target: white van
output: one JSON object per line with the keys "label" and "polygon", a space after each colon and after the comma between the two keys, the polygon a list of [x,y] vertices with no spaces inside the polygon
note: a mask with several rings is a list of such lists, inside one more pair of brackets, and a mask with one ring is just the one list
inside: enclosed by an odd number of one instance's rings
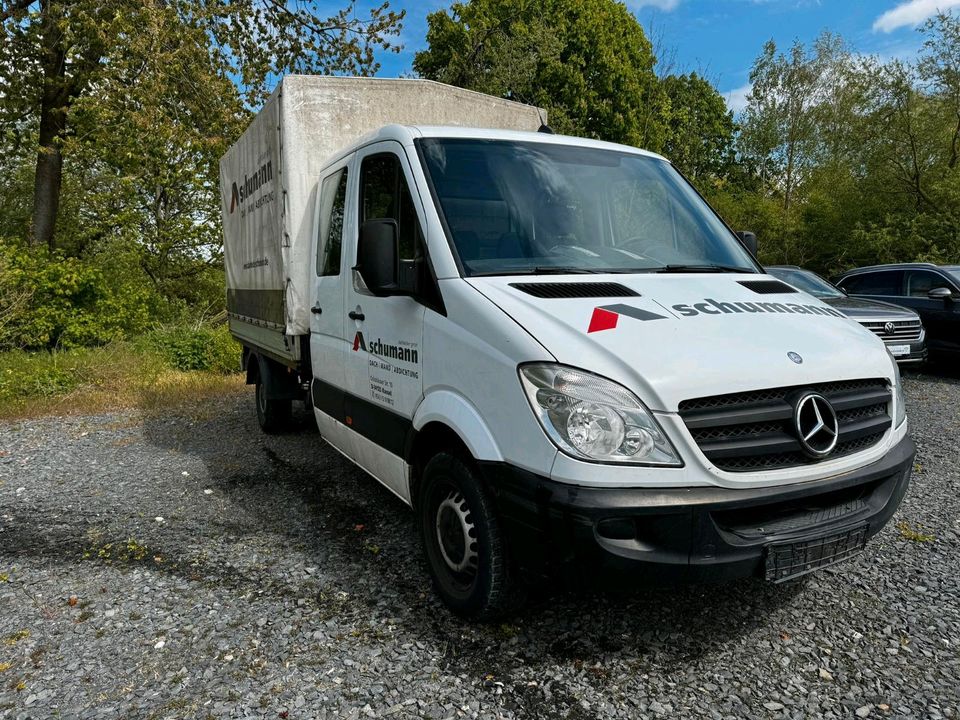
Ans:
{"label": "white van", "polygon": [[[748,249],[666,159],[634,148],[536,131],[390,124],[316,160],[308,150],[344,94],[377,93],[376,82],[403,96],[383,112],[435,118],[424,96],[457,92],[455,120],[478,118],[492,101],[492,119],[517,113],[506,125],[540,124],[541,113],[431,82],[287,78],[248,132],[221,162],[230,327],[243,344],[248,382],[256,385],[257,415],[265,431],[280,429],[294,399],[311,403],[322,437],[414,509],[437,593],[453,611],[470,618],[488,618],[512,608],[526,577],[572,572],[599,583],[705,581],[754,575],[782,582],[859,552],[892,516],[907,490],[913,459],[897,365],[877,337],[827,305],[765,274]],[[295,119],[306,97],[315,99],[312,119]]]}

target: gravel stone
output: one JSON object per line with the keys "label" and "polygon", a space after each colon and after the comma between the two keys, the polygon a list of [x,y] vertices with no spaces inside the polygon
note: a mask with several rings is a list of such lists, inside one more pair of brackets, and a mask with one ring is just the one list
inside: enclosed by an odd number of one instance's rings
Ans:
{"label": "gravel stone", "polygon": [[285,435],[263,436],[256,425],[251,391],[178,412],[33,419],[0,424],[0,718],[452,718],[737,718],[960,718],[960,382],[955,378],[908,371],[904,376],[911,425],[918,452],[912,486],[897,516],[856,559],[781,587],[752,580],[710,587],[652,590],[625,596],[562,591],[540,598],[515,617],[488,625],[466,624],[447,613],[430,588],[411,514],[395,497],[320,441],[309,414],[298,413],[298,426]]}

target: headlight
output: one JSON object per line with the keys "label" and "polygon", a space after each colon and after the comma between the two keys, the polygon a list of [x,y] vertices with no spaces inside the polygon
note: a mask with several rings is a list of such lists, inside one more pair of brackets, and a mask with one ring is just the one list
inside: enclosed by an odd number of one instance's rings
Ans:
{"label": "headlight", "polygon": [[895,413],[894,428],[899,427],[906,418],[905,401],[905,397],[902,386],[902,380],[898,364],[891,354],[891,359],[893,363],[894,377],[895,409]]}
{"label": "headlight", "polygon": [[552,364],[533,364],[520,367],[521,383],[532,407],[547,435],[566,453],[576,457],[605,462],[680,466],[679,456],[651,414],[629,390],[611,381],[586,372]]}

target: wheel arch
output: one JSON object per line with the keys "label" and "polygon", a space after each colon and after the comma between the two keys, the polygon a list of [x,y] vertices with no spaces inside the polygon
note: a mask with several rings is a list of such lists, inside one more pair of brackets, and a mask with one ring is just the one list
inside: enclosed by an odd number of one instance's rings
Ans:
{"label": "wheel arch", "polygon": [[438,390],[429,394],[419,406],[413,420],[413,434],[407,454],[407,460],[411,467],[411,499],[415,504],[418,483],[423,469],[430,457],[442,450],[460,451],[474,461],[503,461],[503,457],[495,438],[477,409],[466,398],[451,390]]}

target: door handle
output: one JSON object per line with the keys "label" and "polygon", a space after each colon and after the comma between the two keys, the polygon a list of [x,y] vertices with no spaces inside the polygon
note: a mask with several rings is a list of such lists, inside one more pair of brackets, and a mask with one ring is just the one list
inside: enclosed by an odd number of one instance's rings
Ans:
{"label": "door handle", "polygon": [[316,305],[311,308],[311,312],[318,315],[322,313],[322,308],[318,305]]}
{"label": "door handle", "polygon": [[363,312],[357,311],[349,311],[348,316],[351,320],[361,321],[365,320],[365,316]]}

